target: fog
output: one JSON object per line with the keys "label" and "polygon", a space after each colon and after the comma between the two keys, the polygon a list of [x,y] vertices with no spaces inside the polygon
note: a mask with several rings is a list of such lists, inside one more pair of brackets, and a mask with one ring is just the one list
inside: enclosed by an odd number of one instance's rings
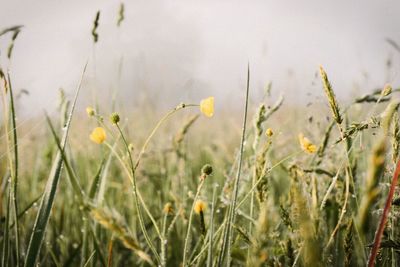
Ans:
{"label": "fog", "polygon": [[[267,84],[272,81],[274,95],[283,93],[291,104],[313,101],[322,94],[321,85],[316,73],[320,64],[327,70],[334,88],[342,100],[356,93],[366,92],[389,82],[396,86],[399,82],[400,54],[385,39],[389,38],[400,43],[400,2],[396,1],[222,1],[125,1],[125,17],[120,27],[116,27],[120,3],[115,1],[99,1],[1,0],[0,19],[0,30],[15,25],[24,25],[15,43],[11,62],[7,60],[6,51],[11,39],[11,34],[0,36],[0,64],[3,69],[9,69],[15,90],[26,89],[31,93],[20,98],[19,107],[21,114],[34,114],[44,109],[53,109],[57,101],[59,88],[63,88],[71,95],[77,83],[85,62],[89,61],[80,105],[91,105],[91,91],[95,88],[105,103],[109,103],[112,89],[119,88],[119,98],[127,105],[134,104],[144,98],[159,106],[173,105],[183,101],[196,103],[202,96],[215,95],[219,109],[240,107],[245,87],[247,63],[250,65],[252,98],[255,102]],[[101,13],[98,31],[100,40],[94,45],[91,32],[95,15],[99,9]],[[388,60],[392,63],[389,69]]]}

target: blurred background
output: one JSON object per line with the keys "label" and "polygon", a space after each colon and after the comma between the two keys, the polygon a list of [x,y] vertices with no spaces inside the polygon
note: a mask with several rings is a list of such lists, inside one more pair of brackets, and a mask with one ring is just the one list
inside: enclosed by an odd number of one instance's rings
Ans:
{"label": "blurred background", "polygon": [[[251,99],[258,103],[266,86],[271,82],[274,95],[284,94],[287,105],[305,105],[319,100],[323,93],[317,72],[319,65],[324,65],[334,88],[342,102],[354,94],[361,94],[383,86],[387,81],[397,87],[399,82],[400,52],[392,42],[400,43],[400,2],[394,0],[374,1],[214,1],[124,1],[124,20],[117,26],[121,2],[115,1],[99,1],[1,0],[0,11],[0,30],[17,25],[24,26],[15,42],[11,62],[7,58],[7,49],[11,41],[12,33],[0,35],[0,66],[5,70],[9,69],[15,91],[25,89],[30,93],[21,96],[18,103],[19,114],[23,116],[41,114],[43,109],[51,110],[56,107],[60,87],[71,95],[77,84],[85,62],[89,61],[80,106],[93,105],[93,92],[97,92],[100,103],[111,109],[112,92],[117,92],[119,103],[129,107],[145,101],[164,109],[182,102],[196,103],[202,98],[213,94],[216,98],[217,109],[232,110],[242,107],[248,62],[251,70]],[[91,32],[97,11],[99,11],[98,42],[94,44]]]}

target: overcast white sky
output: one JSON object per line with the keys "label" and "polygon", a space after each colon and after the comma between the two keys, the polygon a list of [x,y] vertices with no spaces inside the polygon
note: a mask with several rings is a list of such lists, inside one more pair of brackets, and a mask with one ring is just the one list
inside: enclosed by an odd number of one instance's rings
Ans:
{"label": "overcast white sky", "polygon": [[[348,97],[355,86],[365,91],[388,82],[398,85],[400,78],[400,55],[384,39],[390,38],[400,43],[400,2],[395,0],[369,1],[319,1],[187,1],[151,1],[125,1],[125,19],[119,29],[116,25],[119,2],[106,0],[100,1],[0,0],[0,29],[21,24],[25,26],[15,44],[13,59],[10,66],[5,57],[11,35],[0,37],[0,63],[3,69],[10,68],[15,90],[24,88],[30,91],[30,96],[25,96],[20,107],[22,111],[31,112],[30,106],[38,110],[52,106],[61,86],[70,92],[75,86],[85,62],[89,58],[86,90],[95,85],[107,98],[111,89],[117,86],[117,72],[120,58],[124,57],[121,84],[125,99],[136,99],[143,92],[157,100],[171,105],[184,101],[196,101],[201,97],[212,95],[230,101],[220,102],[220,106],[230,106],[242,97],[245,84],[247,61],[251,66],[253,98],[256,102],[256,94],[271,80],[276,93],[283,92],[290,98],[310,101],[322,93],[320,82],[314,77],[320,63],[325,67],[335,89],[342,98]],[[99,41],[94,48],[90,32],[97,9],[101,11],[99,31]],[[391,71],[386,70],[387,57],[392,57],[393,65]],[[313,95],[306,98],[307,92]]]}

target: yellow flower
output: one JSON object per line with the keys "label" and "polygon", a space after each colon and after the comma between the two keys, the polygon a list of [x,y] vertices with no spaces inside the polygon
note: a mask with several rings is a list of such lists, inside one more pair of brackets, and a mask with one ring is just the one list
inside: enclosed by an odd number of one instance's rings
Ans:
{"label": "yellow flower", "polygon": [[200,110],[204,115],[208,117],[212,117],[214,113],[214,97],[208,97],[208,98],[201,100],[200,105]]}
{"label": "yellow flower", "polygon": [[95,115],[95,111],[92,107],[88,107],[87,106],[86,111],[89,117],[94,116]]}
{"label": "yellow flower", "polygon": [[96,127],[92,132],[90,135],[90,139],[94,142],[98,144],[100,144],[104,142],[106,138],[106,134],[104,129],[100,127]]}
{"label": "yellow flower", "polygon": [[165,204],[163,210],[164,213],[167,214],[172,214],[173,210],[172,204],[169,202]]}
{"label": "yellow flower", "polygon": [[310,140],[308,138],[304,137],[304,135],[300,133],[299,136],[298,136],[301,148],[306,152],[311,154],[316,152],[317,148],[314,144],[312,144]]}
{"label": "yellow flower", "polygon": [[204,201],[200,200],[197,200],[195,204],[194,209],[195,213],[200,214],[200,213],[205,211],[207,206],[207,205]]}
{"label": "yellow flower", "polygon": [[268,128],[266,131],[266,135],[269,137],[271,137],[273,134],[273,132],[271,128]]}

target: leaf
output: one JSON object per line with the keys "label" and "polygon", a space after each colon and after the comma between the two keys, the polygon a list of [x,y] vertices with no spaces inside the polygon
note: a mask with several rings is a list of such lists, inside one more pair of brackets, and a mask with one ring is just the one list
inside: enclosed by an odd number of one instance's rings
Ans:
{"label": "leaf", "polygon": [[[43,242],[54,201],[61,174],[63,162],[62,154],[59,150],[53,163],[50,174],[48,178],[45,190],[43,194],[31,236],[27,252],[24,267],[34,267],[40,252],[40,249]],[[78,95],[80,90],[87,65],[86,63],[82,73],[80,81],[77,88],[72,106],[66,124],[63,128],[64,133],[61,142],[61,147],[63,151],[67,141],[70,126]]]}

